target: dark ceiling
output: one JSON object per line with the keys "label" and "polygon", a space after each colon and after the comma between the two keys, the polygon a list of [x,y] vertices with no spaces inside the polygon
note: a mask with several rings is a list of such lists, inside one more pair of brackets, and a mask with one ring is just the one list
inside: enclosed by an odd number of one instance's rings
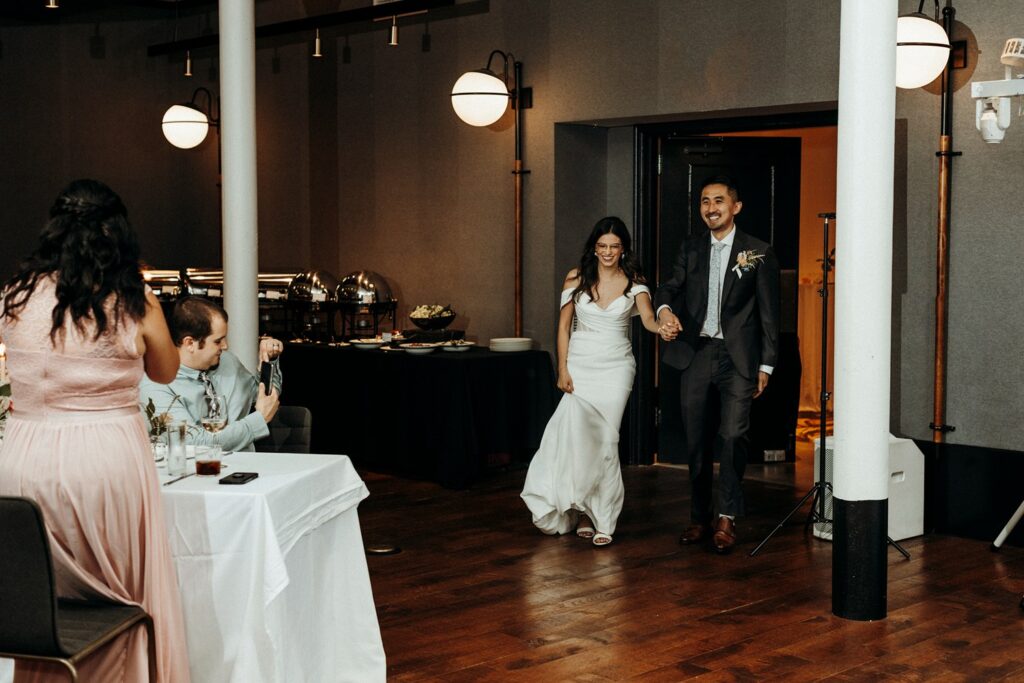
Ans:
{"label": "dark ceiling", "polygon": [[10,25],[18,23],[58,23],[64,21],[76,21],[94,19],[101,16],[109,20],[118,18],[119,14],[136,16],[147,11],[157,11],[166,17],[166,13],[175,11],[186,12],[197,9],[216,7],[217,0],[57,0],[58,9],[47,9],[47,0],[0,0],[0,20],[3,24]]}

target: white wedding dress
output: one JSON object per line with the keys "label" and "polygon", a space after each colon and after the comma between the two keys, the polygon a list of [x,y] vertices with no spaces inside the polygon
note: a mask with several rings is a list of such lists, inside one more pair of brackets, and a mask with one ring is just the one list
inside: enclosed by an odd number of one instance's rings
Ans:
{"label": "white wedding dress", "polygon": [[[585,514],[594,522],[597,532],[613,535],[623,503],[624,492],[618,454],[619,428],[635,375],[635,362],[628,334],[631,316],[639,314],[633,300],[640,293],[650,293],[646,285],[634,284],[629,291],[602,308],[585,293],[575,305],[576,326],[570,338],[567,363],[574,389],[572,394],[564,394],[546,428],[539,448],[531,462],[521,496],[532,513],[534,524],[546,534],[562,534],[574,531],[579,513]],[[561,307],[571,304],[571,288],[561,293]]]}

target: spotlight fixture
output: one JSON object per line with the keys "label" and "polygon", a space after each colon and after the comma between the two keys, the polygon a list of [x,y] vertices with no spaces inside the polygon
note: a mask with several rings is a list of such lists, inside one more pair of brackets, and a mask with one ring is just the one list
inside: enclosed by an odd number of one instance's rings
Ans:
{"label": "spotlight fixture", "polygon": [[[205,88],[201,87],[195,90],[190,102],[172,105],[164,114],[162,122],[162,128],[164,136],[173,146],[183,149],[190,149],[196,147],[205,140],[210,126],[219,126],[219,119],[213,111],[214,101],[210,91]],[[201,109],[197,104],[197,98],[201,92],[206,94],[206,110]]]}
{"label": "spotlight fixture", "polygon": [[192,62],[190,54],[190,50],[186,51],[185,67],[184,76],[187,77],[192,77]]}
{"label": "spotlight fixture", "polygon": [[392,23],[389,36],[388,46],[399,46],[399,35],[397,23],[397,16],[392,16]]}
{"label": "spotlight fixture", "polygon": [[898,17],[897,25],[896,86],[905,89],[913,89],[921,87],[931,82],[942,73],[948,61],[950,52],[950,40],[942,25],[938,23],[938,0],[935,0],[936,19],[929,18],[922,11],[925,0],[921,0],[917,12]]}
{"label": "spotlight fixture", "polygon": [[59,9],[59,5],[58,0],[47,0],[45,7],[47,9]]}
{"label": "spotlight fixture", "polygon": [[315,36],[314,46],[314,50],[311,57],[318,58],[322,58],[323,56],[321,49],[321,40],[320,36],[319,29],[316,29]]}

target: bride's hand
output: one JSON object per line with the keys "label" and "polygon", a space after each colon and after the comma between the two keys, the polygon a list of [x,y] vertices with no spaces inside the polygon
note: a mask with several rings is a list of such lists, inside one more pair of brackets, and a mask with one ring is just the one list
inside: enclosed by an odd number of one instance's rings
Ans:
{"label": "bride's hand", "polygon": [[557,387],[562,391],[566,393],[573,393],[573,386],[572,379],[567,370],[560,370],[558,376]]}

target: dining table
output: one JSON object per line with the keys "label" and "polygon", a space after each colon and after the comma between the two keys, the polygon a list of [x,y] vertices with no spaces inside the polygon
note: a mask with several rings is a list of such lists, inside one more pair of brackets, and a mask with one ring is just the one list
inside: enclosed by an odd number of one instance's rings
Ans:
{"label": "dining table", "polygon": [[[191,459],[186,464],[188,476],[179,479],[158,466],[164,514],[182,598],[191,678],[194,683],[279,683],[299,681],[385,681],[386,663],[358,518],[358,504],[369,495],[366,486],[344,454],[240,453],[225,455],[221,475],[197,476]],[[241,485],[221,485],[220,479],[241,472],[253,472],[259,476]],[[11,680],[13,668],[9,660],[0,662],[0,683]]]}

